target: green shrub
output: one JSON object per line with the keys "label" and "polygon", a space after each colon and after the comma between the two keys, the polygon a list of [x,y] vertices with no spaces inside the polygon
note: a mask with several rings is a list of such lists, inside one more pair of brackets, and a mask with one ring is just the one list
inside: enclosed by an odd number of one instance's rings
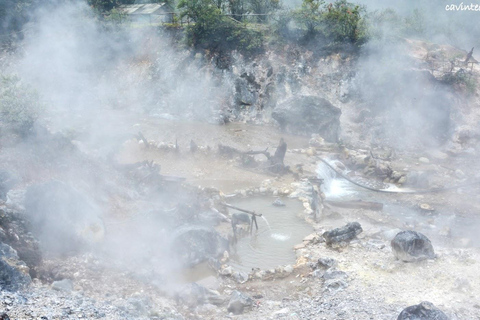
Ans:
{"label": "green shrub", "polygon": [[476,89],[477,85],[476,81],[471,74],[467,73],[465,70],[461,69],[454,73],[449,73],[445,74],[442,78],[442,82],[446,84],[459,87],[462,89],[466,90],[466,92],[470,94],[474,94]]}
{"label": "green shrub", "polygon": [[345,0],[338,0],[333,3],[327,4],[322,0],[303,0],[301,7],[292,11],[291,16],[297,27],[303,30],[303,39],[308,41],[317,38],[324,40],[326,44],[339,43],[347,43],[360,45],[367,40],[367,30],[364,18],[365,10],[363,7],[350,3]]}
{"label": "green shrub", "polygon": [[248,55],[255,54],[263,50],[263,36],[261,32],[247,28],[247,25],[222,14],[221,10],[210,0],[181,0],[178,7],[181,10],[180,15],[182,18],[186,16],[193,20],[194,24],[188,26],[186,31],[187,43],[196,48],[207,49],[213,53],[224,53],[233,50],[237,50],[242,53]]}
{"label": "green shrub", "polygon": [[6,76],[0,75],[1,86],[0,87],[0,123],[3,127],[14,131],[23,135],[27,133],[37,119],[41,110],[43,107],[40,101],[38,93],[34,90],[22,83],[18,77],[14,76]]}

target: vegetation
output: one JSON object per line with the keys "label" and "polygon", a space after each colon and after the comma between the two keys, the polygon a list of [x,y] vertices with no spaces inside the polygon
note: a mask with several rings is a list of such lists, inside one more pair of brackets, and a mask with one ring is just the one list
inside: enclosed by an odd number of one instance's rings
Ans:
{"label": "vegetation", "polygon": [[461,69],[456,72],[445,74],[442,79],[442,82],[449,85],[456,86],[463,89],[470,94],[474,94],[476,89],[477,85],[475,78],[470,74],[463,69]]}
{"label": "vegetation", "polygon": [[[364,17],[366,12],[365,8],[343,0],[338,0],[332,3],[326,3],[322,0],[303,0],[302,5],[290,13],[290,18],[288,22],[292,21],[298,30],[293,33],[296,39],[303,41],[311,41],[316,39],[327,45],[335,43],[345,43],[359,45],[363,44],[367,39],[367,29]],[[281,23],[285,24],[285,18]],[[280,29],[284,30],[284,27]]]}
{"label": "vegetation", "polygon": [[37,119],[42,108],[42,105],[39,101],[39,96],[36,91],[35,91],[21,82],[19,78],[15,76],[8,76],[0,75],[0,121],[1,127],[7,128],[23,135],[27,133]]}
{"label": "vegetation", "polygon": [[211,0],[180,0],[178,7],[181,11],[180,18],[188,17],[194,23],[189,25],[186,32],[188,44],[196,48],[207,49],[214,53],[222,53],[232,50],[237,50],[245,54],[254,54],[262,51],[263,45],[263,37],[261,32],[248,28],[246,24],[237,21],[228,16],[225,16],[215,3]]}

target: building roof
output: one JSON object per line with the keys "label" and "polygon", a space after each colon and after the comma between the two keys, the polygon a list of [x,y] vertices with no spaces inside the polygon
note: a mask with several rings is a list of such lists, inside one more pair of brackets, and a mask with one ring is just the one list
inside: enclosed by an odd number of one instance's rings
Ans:
{"label": "building roof", "polygon": [[148,4],[138,4],[126,5],[122,5],[118,7],[124,14],[131,15],[151,15],[160,14],[164,13],[167,8],[164,3],[158,3],[153,4],[152,3]]}

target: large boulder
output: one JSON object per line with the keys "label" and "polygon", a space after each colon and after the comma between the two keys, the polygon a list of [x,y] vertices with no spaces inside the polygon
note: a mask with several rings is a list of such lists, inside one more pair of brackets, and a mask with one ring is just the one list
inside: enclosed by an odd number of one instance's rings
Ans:
{"label": "large boulder", "polygon": [[339,138],[340,128],[340,120],[341,110],[333,105],[325,99],[315,96],[304,96],[295,96],[287,100],[276,107],[272,113],[272,117],[279,123],[282,129],[288,129],[294,133],[311,134],[315,133],[321,135],[327,142],[337,142]]}
{"label": "large boulder", "polygon": [[62,182],[53,180],[43,184],[35,185],[29,187],[25,195],[25,203],[26,215],[31,223],[33,233],[36,235],[40,242],[41,249],[54,253],[66,253],[80,249],[84,246],[94,243],[102,238],[104,233],[104,227],[100,209],[84,194],[70,186]]}
{"label": "large boulder", "polygon": [[340,228],[332,229],[334,230],[324,232],[322,236],[323,236],[327,245],[332,246],[347,244],[352,240],[356,238],[356,236],[362,232],[363,230],[361,226],[358,222],[352,222]]}
{"label": "large boulder", "polygon": [[409,230],[410,231],[405,231],[399,232],[391,242],[392,250],[396,258],[402,261],[409,262],[422,260],[427,259],[434,259],[435,255],[433,247],[429,239],[424,235],[418,232]]}
{"label": "large boulder", "polygon": [[424,301],[417,305],[410,306],[406,308],[401,312],[397,318],[397,320],[447,320],[449,319],[441,310],[437,308],[431,303],[427,301]]}
{"label": "large boulder", "polygon": [[232,313],[236,315],[242,314],[246,308],[250,308],[253,304],[253,300],[248,296],[236,290],[232,292],[232,294],[229,303],[227,307],[227,311]]}
{"label": "large boulder", "polygon": [[15,291],[23,288],[31,283],[31,278],[29,274],[29,269],[25,263],[19,259],[16,251],[12,248],[4,243],[0,243],[0,290]]}
{"label": "large boulder", "polygon": [[180,228],[174,232],[172,243],[170,247],[175,258],[185,267],[190,267],[202,262],[220,257],[228,248],[228,241],[212,228],[201,226],[187,226]]}

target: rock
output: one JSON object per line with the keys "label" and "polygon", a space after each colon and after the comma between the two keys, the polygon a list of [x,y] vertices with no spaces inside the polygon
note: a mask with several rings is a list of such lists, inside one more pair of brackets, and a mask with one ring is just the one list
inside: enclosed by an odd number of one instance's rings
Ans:
{"label": "rock", "polygon": [[253,300],[248,296],[236,290],[232,292],[232,293],[229,304],[228,303],[227,311],[232,313],[236,315],[242,314],[244,312],[245,308],[249,308],[253,305]]}
{"label": "rock", "polygon": [[316,266],[324,269],[328,269],[336,266],[337,265],[337,261],[335,259],[326,257],[322,257],[318,259]]}
{"label": "rock", "polygon": [[32,232],[39,238],[42,249],[53,253],[62,254],[80,249],[86,245],[90,245],[102,239],[104,234],[104,225],[101,217],[101,211],[90,198],[65,183],[53,180],[46,183],[30,186],[27,190],[25,196],[25,203],[26,215],[29,219],[32,225]]}
{"label": "rock", "polygon": [[348,287],[348,283],[344,280],[340,279],[330,279],[325,281],[324,286],[326,291],[338,291],[344,289]]}
{"label": "rock", "polygon": [[285,206],[285,203],[280,200],[280,198],[278,198],[271,204],[274,206],[280,207]]}
{"label": "rock", "polygon": [[342,271],[334,269],[335,268],[330,268],[323,274],[323,278],[326,280],[335,279],[339,279],[344,280],[348,277],[346,273]]}
{"label": "rock", "polygon": [[1,290],[16,291],[23,288],[27,286],[32,282],[31,278],[29,274],[29,269],[23,261],[19,260],[17,253],[15,250],[6,244],[0,242],[0,284]]}
{"label": "rock", "polygon": [[236,282],[241,284],[247,282],[249,278],[248,274],[244,272],[234,272],[233,275],[232,275]]}
{"label": "rock", "polygon": [[409,262],[413,261],[417,261],[427,259],[434,259],[435,255],[433,247],[429,239],[424,235],[418,232],[414,231],[403,231],[398,233],[395,237],[391,242],[392,250],[396,258],[402,261]]}
{"label": "rock", "polygon": [[337,244],[348,243],[355,238],[359,234],[363,231],[361,225],[357,222],[352,222],[354,223],[349,223],[343,227],[334,229],[334,230],[323,232],[323,236],[328,246],[332,246],[333,244]]}
{"label": "rock", "polygon": [[292,131],[307,134],[317,133],[329,142],[337,142],[339,137],[340,127],[340,120],[341,110],[333,105],[328,101],[322,98],[314,96],[294,96],[277,106],[272,113],[272,117],[277,121],[282,129],[288,128]]}
{"label": "rock", "polygon": [[183,266],[190,267],[207,260],[210,258],[220,258],[228,248],[228,241],[219,234],[215,229],[201,226],[186,226],[176,230],[173,236],[173,239],[170,248],[172,248],[172,254]]}
{"label": "rock", "polygon": [[59,281],[54,281],[52,284],[52,289],[59,291],[70,292],[73,290],[73,284],[72,280],[68,279],[64,279]]}
{"label": "rock", "polygon": [[10,318],[7,313],[3,312],[1,313],[0,314],[0,320],[10,320]]}
{"label": "rock", "polygon": [[217,291],[208,289],[196,283],[191,283],[182,286],[175,294],[175,299],[177,303],[185,304],[190,307],[194,307],[200,305],[208,303],[216,305],[220,305],[224,303],[226,299],[222,296]]}
{"label": "rock", "polygon": [[397,318],[397,320],[447,320],[449,319],[441,310],[437,308],[431,303],[427,301],[424,301],[417,305],[410,306],[406,308],[401,312]]}

